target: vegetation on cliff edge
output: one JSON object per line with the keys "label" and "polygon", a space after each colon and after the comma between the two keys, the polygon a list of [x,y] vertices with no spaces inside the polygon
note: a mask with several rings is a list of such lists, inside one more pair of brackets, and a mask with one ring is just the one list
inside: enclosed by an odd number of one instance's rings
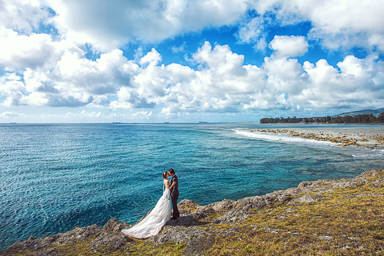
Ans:
{"label": "vegetation on cliff edge", "polygon": [[[188,243],[181,243],[169,241],[159,243],[150,239],[145,240],[133,239],[126,243],[124,249],[111,251],[106,247],[95,250],[90,248],[93,238],[81,242],[57,246],[47,249],[47,252],[58,252],[55,255],[192,255],[196,252],[205,255],[366,255],[384,255],[384,170],[380,171],[373,170],[365,173],[364,182],[355,181],[349,183],[345,180],[328,182],[320,181],[321,189],[312,189],[305,193],[299,193],[278,203],[273,203],[259,209],[252,209],[248,211],[245,218],[238,218],[234,221],[219,222],[220,218],[229,213],[227,208],[218,213],[209,213],[194,226],[167,225],[158,236],[174,229],[176,235],[179,227],[183,232],[194,229],[196,234],[202,234],[203,238],[197,239],[197,235],[190,235]],[[294,191],[305,191],[304,188],[310,188],[315,182],[304,182]],[[199,210],[190,205],[183,208],[190,214]],[[36,254],[32,251],[26,251],[12,255],[43,255]],[[204,238],[204,234],[214,234],[214,236],[208,236]]]}

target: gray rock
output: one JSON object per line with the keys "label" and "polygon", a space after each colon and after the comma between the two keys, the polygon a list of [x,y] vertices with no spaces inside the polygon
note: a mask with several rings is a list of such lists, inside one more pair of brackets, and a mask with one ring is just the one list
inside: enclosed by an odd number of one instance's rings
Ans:
{"label": "gray rock", "polygon": [[266,227],[263,229],[267,232],[269,232],[277,234],[279,231],[280,230],[276,228]]}
{"label": "gray rock", "polygon": [[178,203],[178,208],[181,216],[190,214],[194,211],[199,207],[201,206],[196,202],[192,200],[186,199],[184,199]]}
{"label": "gray rock", "polygon": [[328,242],[332,240],[332,236],[321,235],[320,234],[319,239],[328,241]]}
{"label": "gray rock", "polygon": [[248,226],[250,226],[254,227],[253,230],[258,230],[258,227],[254,225],[249,225],[240,227],[237,226],[229,227],[226,229],[221,231],[216,235],[219,237],[225,237],[223,238],[234,236],[239,232],[243,230],[244,229],[248,228]]}
{"label": "gray rock", "polygon": [[191,214],[192,217],[197,220],[201,220],[205,218],[209,217],[210,214],[214,214],[217,213],[211,205],[206,205],[208,206],[201,206],[199,207],[193,212]]}
{"label": "gray rock", "polygon": [[298,188],[303,188],[308,187],[314,182],[305,181],[301,182],[298,186]]}
{"label": "gray rock", "polygon": [[122,250],[126,249],[126,244],[129,242],[133,241],[133,240],[122,234],[116,233],[118,234],[109,235],[105,236],[101,236],[95,239],[91,242],[89,247],[86,249],[99,249],[101,246],[105,251],[105,249],[110,252],[113,252],[118,250],[122,251]]}
{"label": "gray rock", "polygon": [[199,252],[206,250],[211,249],[215,242],[215,237],[211,235],[209,235],[205,237],[198,237],[194,238],[187,243],[185,253],[184,251],[183,255],[188,256],[203,255]]}
{"label": "gray rock", "polygon": [[384,194],[370,193],[369,194],[365,194],[351,195],[344,197],[348,199],[353,198],[359,197],[370,196],[384,196]]}
{"label": "gray rock", "polygon": [[239,211],[243,211],[258,210],[263,208],[267,206],[266,199],[265,201],[263,197],[258,196],[254,197],[249,197],[242,199],[238,200],[234,205],[234,210]]}
{"label": "gray rock", "polygon": [[219,212],[231,210],[233,208],[233,204],[236,202],[233,200],[223,199],[225,200],[219,201],[221,202],[216,202],[209,205],[208,206],[212,208],[215,212]]}
{"label": "gray rock", "polygon": [[[298,187],[273,192],[264,196],[248,197],[237,201],[225,200],[203,206],[194,201],[185,199],[178,204],[181,215],[177,220],[170,220],[159,234],[146,240],[158,244],[170,241],[178,244],[186,243],[185,255],[201,255],[201,251],[211,248],[215,241],[215,236],[226,237],[235,235],[238,227],[233,226],[215,233],[209,229],[209,223],[225,223],[234,224],[254,214],[250,211],[259,210],[271,206],[275,206],[287,203],[287,206],[308,204],[322,200],[321,193],[330,192],[337,188],[354,187],[371,182],[370,186],[377,187],[383,187],[384,179],[372,181],[372,176],[380,175],[378,171],[371,170],[352,179],[332,180],[320,180],[312,182],[301,182]],[[127,223],[122,222],[112,218],[103,228],[96,225],[82,228],[78,226],[66,233],[40,238],[31,237],[25,241],[20,241],[12,245],[4,251],[0,251],[0,255],[12,255],[28,251],[33,252],[29,255],[60,255],[60,250],[52,247],[63,245],[68,245],[93,238],[89,245],[88,249],[98,251],[108,250],[111,252],[126,249],[128,243],[132,240],[119,232],[131,226]],[[275,216],[279,218],[283,218],[296,209],[287,209],[285,213]],[[383,196],[383,194],[361,194],[347,197],[352,198],[360,196]],[[265,231],[276,233],[279,229],[264,227]],[[330,240],[330,238],[322,235],[319,239]],[[301,193],[313,193],[301,197]]]}
{"label": "gray rock", "polygon": [[200,255],[201,251],[210,249],[214,245],[215,241],[215,236],[211,233],[206,231],[202,228],[196,226],[190,227],[186,227],[179,226],[167,229],[155,236],[148,239],[147,241],[157,244],[162,244],[166,242],[174,242],[177,244],[181,244],[186,243],[186,249],[183,255]]}
{"label": "gray rock", "polygon": [[104,229],[108,232],[113,233],[117,233],[121,232],[122,229],[129,229],[127,228],[131,227],[128,223],[119,221],[115,218],[112,218],[114,219],[110,219],[104,226]]}
{"label": "gray rock", "polygon": [[[5,251],[1,251],[0,255],[12,255],[17,253],[21,253],[29,250],[35,254],[31,255],[47,255],[46,250],[55,246],[71,244],[82,241],[85,241],[92,237],[96,237],[107,234],[104,229],[96,225],[81,228],[77,226],[72,230],[65,233],[60,234],[52,236],[48,236],[38,239],[31,237],[25,241],[20,241],[8,247]],[[58,253],[57,250],[51,252],[52,256]]]}
{"label": "gray rock", "polygon": [[155,236],[148,238],[147,242],[152,242],[156,244],[163,244],[163,243],[172,241],[178,244],[187,243],[193,239],[194,238],[204,238],[212,235],[211,233],[207,232],[202,228],[195,226],[188,227],[178,226],[174,226],[176,227],[169,228],[161,232]]}
{"label": "gray rock", "polygon": [[289,206],[299,206],[303,204],[306,204],[320,201],[323,199],[321,199],[322,197],[321,196],[309,195],[304,195],[304,196],[296,198],[295,198],[286,205]]}
{"label": "gray rock", "polygon": [[236,223],[245,219],[249,216],[248,215],[246,212],[242,211],[231,211],[224,213],[224,215],[217,218],[215,222],[218,224],[226,223],[231,224]]}
{"label": "gray rock", "polygon": [[376,188],[383,187],[384,185],[384,179],[381,179],[377,180],[371,183],[370,186]]}

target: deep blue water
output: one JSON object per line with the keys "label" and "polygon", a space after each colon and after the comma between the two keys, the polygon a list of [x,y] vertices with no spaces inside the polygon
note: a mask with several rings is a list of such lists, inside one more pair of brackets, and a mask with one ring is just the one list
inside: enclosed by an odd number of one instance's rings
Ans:
{"label": "deep blue water", "polygon": [[31,236],[38,237],[60,233],[73,229],[75,225],[86,226],[94,224],[102,226],[111,218],[134,223],[153,208],[162,193],[162,172],[172,167],[176,170],[179,180],[180,200],[187,198],[202,204],[207,204],[225,199],[239,199],[247,196],[262,195],[273,191],[296,186],[303,180],[331,179],[345,177],[353,177],[362,172],[374,168],[383,168],[383,152],[375,150],[362,150],[339,148],[319,143],[289,142],[285,143],[248,137],[237,132],[245,128],[261,127],[266,128],[283,127],[279,125],[250,124],[174,124],[155,125],[127,124],[0,124],[0,204],[0,249],[4,249],[11,244],[19,240],[24,240]]}

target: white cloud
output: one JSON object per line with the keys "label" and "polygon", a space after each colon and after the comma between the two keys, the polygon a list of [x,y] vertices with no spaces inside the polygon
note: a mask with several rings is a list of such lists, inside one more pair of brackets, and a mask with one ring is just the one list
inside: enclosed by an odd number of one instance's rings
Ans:
{"label": "white cloud", "polygon": [[270,43],[270,48],[276,51],[276,55],[280,57],[292,57],[301,56],[305,54],[308,50],[308,46],[309,46],[307,42],[303,36],[278,36],[276,35],[272,41]]}
{"label": "white cloud", "polygon": [[265,52],[265,50],[267,47],[266,39],[265,38],[261,38],[254,47],[254,49],[256,49],[258,51]]}
{"label": "white cloud", "polygon": [[140,111],[133,113],[116,113],[97,111],[87,111],[83,110],[78,112],[72,111],[66,113],[60,114],[39,114],[37,113],[33,114],[27,113],[29,114],[12,111],[6,111],[0,114],[0,122],[16,122],[27,123],[46,122],[50,123],[55,122],[65,123],[94,122],[130,122],[142,120],[148,120],[154,117],[152,111]]}
{"label": "white cloud", "polygon": [[248,21],[240,25],[238,31],[235,35],[240,43],[250,43],[258,41],[259,38],[263,36],[265,27],[264,23],[267,21],[261,16],[250,19],[249,21]]}
{"label": "white cloud", "polygon": [[[138,65],[126,59],[123,55],[122,51],[117,49],[101,55],[96,61],[89,60],[85,58],[84,51],[72,44],[69,44],[65,41],[55,43],[56,48],[52,55],[51,54],[48,61],[42,60],[42,67],[35,67],[29,68],[30,65],[20,64],[20,67],[24,67],[25,71],[18,73],[19,80],[12,79],[8,72],[2,79],[1,84],[0,93],[7,98],[4,103],[6,105],[62,106],[69,106],[74,107],[87,105],[91,103],[104,105],[109,103],[106,96],[115,94],[120,87],[132,86],[130,82],[131,75],[139,70]],[[57,62],[51,61],[54,57]],[[20,81],[22,76],[24,81]],[[49,52],[51,49],[45,49]]]}
{"label": "white cloud", "polygon": [[152,65],[153,66],[158,64],[162,59],[160,54],[153,48],[152,48],[151,52],[148,52],[145,56],[140,59],[139,63],[143,65],[146,64]]}
{"label": "white cloud", "polygon": [[356,46],[368,48],[375,47],[383,51],[384,47],[384,42],[379,39],[384,37],[384,16],[381,14],[384,13],[384,2],[380,0],[376,1],[344,0],[327,0],[323,1],[311,0],[255,0],[250,3],[252,7],[259,14],[267,19],[272,14],[276,15],[277,21],[282,25],[294,24],[305,21],[311,21],[312,27],[309,35],[311,39],[316,39],[321,41],[325,47],[335,50],[342,48],[349,49]]}
{"label": "white cloud", "polygon": [[46,29],[58,32],[58,38],[67,40],[76,44],[82,44],[89,43],[95,51],[107,52],[131,42],[139,42],[150,43],[157,42],[189,32],[197,32],[209,27],[218,27],[236,24],[247,9],[246,0],[182,0],[178,1],[170,0],[160,0],[124,1],[106,2],[102,0],[67,1],[59,0],[0,0],[0,26],[9,29],[16,31],[21,35],[30,35],[37,31],[42,24]]}
{"label": "white cloud", "polygon": [[303,89],[301,93],[291,98],[300,104],[304,103],[315,108],[360,107],[364,108],[368,106],[381,107],[384,96],[384,86],[375,84],[373,78],[379,76],[384,67],[383,63],[379,62],[375,62],[375,57],[369,56],[365,59],[359,59],[353,56],[348,56],[342,61],[337,64],[340,68],[340,72],[335,68],[328,64],[326,60],[319,60],[315,65],[305,61],[303,67],[308,76],[308,84],[307,88]]}
{"label": "white cloud", "polygon": [[[192,55],[193,61],[198,66],[197,70],[175,63],[168,65],[161,64],[162,57],[154,48],[137,61],[140,65],[126,59],[119,49],[100,55],[100,58],[93,61],[85,58],[82,50],[78,48],[62,49],[60,59],[50,70],[28,68],[22,72],[7,72],[0,79],[0,93],[5,99],[2,105],[13,106],[21,105],[36,106],[63,106],[76,107],[81,106],[110,108],[114,110],[123,109],[130,111],[137,109],[157,109],[167,117],[174,117],[177,113],[200,112],[240,112],[246,110],[269,109],[284,109],[342,107],[350,106],[355,107],[380,107],[384,93],[384,63],[378,61],[377,55],[369,55],[365,60],[350,55],[337,64],[339,70],[322,59],[315,63],[306,62],[302,65],[290,56],[301,54],[306,50],[305,40],[297,37],[276,37],[271,45],[276,51],[270,57],[266,57],[262,66],[244,65],[244,56],[235,53],[226,45],[212,45],[207,42]],[[284,41],[297,41],[297,47],[289,51],[285,49]]]}
{"label": "white cloud", "polygon": [[177,47],[175,46],[171,47],[172,52],[175,53],[183,52],[185,51],[185,47],[187,46],[186,42],[184,41],[181,45]]}
{"label": "white cloud", "polygon": [[50,36],[46,34],[41,34],[21,35],[14,31],[0,26],[0,67],[3,67],[7,69],[13,69],[36,68],[44,66],[48,61],[54,58],[55,51],[55,45],[52,41]]}
{"label": "white cloud", "polygon": [[2,95],[6,97],[5,101],[2,104],[7,106],[16,105],[18,104],[20,99],[23,97],[23,93],[21,93],[25,91],[25,86],[21,80],[21,76],[18,75],[14,73],[5,73],[5,75],[1,77],[0,78],[0,95]]}
{"label": "white cloud", "polygon": [[193,31],[199,31],[207,27],[219,27],[232,24],[239,20],[247,8],[246,1],[230,0],[220,0],[216,1],[212,0],[197,0],[193,1],[185,0],[178,1],[168,0],[163,1],[159,0],[151,1],[147,0],[139,1],[120,1],[113,4],[101,0],[93,1],[88,0],[80,1],[63,1],[51,0],[48,5],[58,14],[51,19],[62,35],[73,41],[85,43],[91,43],[94,48],[103,51],[108,51],[124,44],[130,41],[156,42],[182,34]]}
{"label": "white cloud", "polygon": [[29,34],[38,28],[40,24],[47,21],[51,15],[48,9],[43,7],[41,2],[37,0],[0,0],[0,27],[5,27],[25,34]]}
{"label": "white cloud", "polygon": [[20,114],[16,112],[12,111],[6,111],[8,112],[4,112],[0,114],[0,121],[1,119],[9,121],[7,120],[11,119],[16,118],[20,116]]}

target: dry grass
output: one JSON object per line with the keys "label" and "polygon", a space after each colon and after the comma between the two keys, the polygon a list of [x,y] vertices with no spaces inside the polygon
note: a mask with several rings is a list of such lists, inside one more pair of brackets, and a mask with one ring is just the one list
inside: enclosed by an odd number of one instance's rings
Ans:
{"label": "dry grass", "polygon": [[[226,230],[237,228],[237,231],[228,237],[216,236],[214,246],[208,250],[201,253],[208,255],[338,255],[384,255],[384,184],[371,186],[372,182],[384,178],[384,171],[380,171],[378,176],[369,177],[370,183],[350,188],[342,188],[321,194],[322,201],[296,206],[281,205],[277,207],[272,207],[251,213],[248,218],[234,225],[226,224],[208,224],[200,226],[205,230],[217,234]],[[127,243],[127,249],[123,251],[108,252],[108,248],[96,251],[87,249],[91,240],[63,246],[57,247],[61,253],[68,255],[181,255],[185,252],[186,244],[178,244],[169,242],[161,245],[156,245],[143,240],[136,239],[132,242]]]}

